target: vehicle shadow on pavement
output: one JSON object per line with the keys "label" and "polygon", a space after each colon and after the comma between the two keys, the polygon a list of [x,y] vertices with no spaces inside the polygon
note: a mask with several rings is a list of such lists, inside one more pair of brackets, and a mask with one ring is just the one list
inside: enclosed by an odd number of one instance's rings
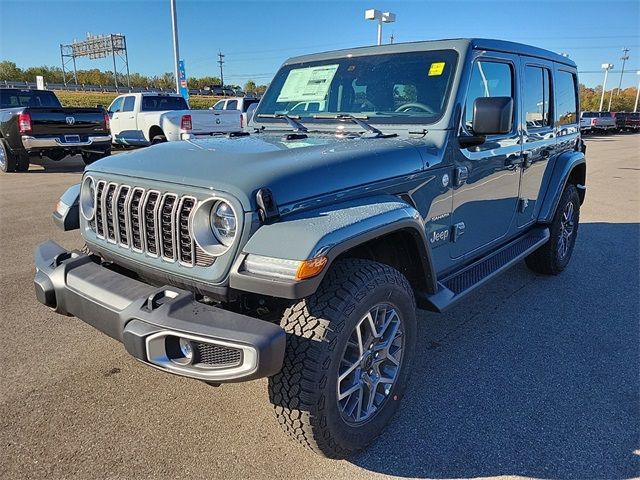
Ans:
{"label": "vehicle shadow on pavement", "polygon": [[28,172],[29,174],[56,173],[77,173],[82,174],[84,170],[85,165],[80,155],[66,157],[59,161],[54,161],[47,158],[41,158],[33,157],[29,160],[31,164]]}
{"label": "vehicle shadow on pavement", "polygon": [[411,381],[398,416],[381,437],[367,450],[349,460],[371,471],[403,477],[464,478],[510,475],[556,479],[601,479],[637,477],[640,473],[639,412],[639,337],[640,285],[639,224],[580,224],[579,239],[571,264],[565,272],[556,278],[533,274],[522,264],[484,287],[444,315],[419,314],[419,334]]}

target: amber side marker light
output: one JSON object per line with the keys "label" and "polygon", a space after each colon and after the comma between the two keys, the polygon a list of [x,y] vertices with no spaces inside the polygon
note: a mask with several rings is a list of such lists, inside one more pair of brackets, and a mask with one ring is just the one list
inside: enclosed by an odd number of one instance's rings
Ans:
{"label": "amber side marker light", "polygon": [[315,276],[322,272],[328,261],[327,257],[322,256],[301,262],[297,270],[296,275],[296,280],[302,280],[310,278]]}

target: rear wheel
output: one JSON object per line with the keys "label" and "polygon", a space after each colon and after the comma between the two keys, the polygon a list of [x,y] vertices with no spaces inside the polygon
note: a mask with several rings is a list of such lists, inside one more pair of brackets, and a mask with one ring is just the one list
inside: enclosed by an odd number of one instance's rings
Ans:
{"label": "rear wheel", "polygon": [[538,273],[557,275],[565,269],[571,258],[578,232],[580,201],[576,185],[570,184],[565,188],[550,227],[550,240],[545,244],[526,258],[526,264],[532,270]]}
{"label": "rear wheel", "polygon": [[85,164],[85,165],[89,165],[100,159],[110,155],[110,150],[108,150],[104,152],[95,153],[97,152],[81,152],[82,159]]}
{"label": "rear wheel", "polygon": [[269,394],[279,422],[284,431],[307,447],[322,455],[333,458],[341,458],[371,443],[382,431],[397,411],[409,372],[415,344],[416,319],[413,292],[407,280],[400,272],[386,265],[366,260],[347,259],[333,265],[316,293],[294,305],[285,312],[281,325],[287,333],[287,347],[282,370],[269,379]]}
{"label": "rear wheel", "polygon": [[167,142],[166,136],[164,135],[155,135],[152,140],[151,145],[154,145]]}
{"label": "rear wheel", "polygon": [[0,170],[5,173],[14,172],[16,169],[17,159],[15,155],[11,153],[3,140],[0,140]]}

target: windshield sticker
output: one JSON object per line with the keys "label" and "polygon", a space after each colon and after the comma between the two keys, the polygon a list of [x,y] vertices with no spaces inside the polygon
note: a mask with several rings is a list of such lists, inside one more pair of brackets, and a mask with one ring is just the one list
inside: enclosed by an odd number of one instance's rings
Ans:
{"label": "windshield sticker", "polygon": [[428,76],[438,76],[442,75],[445,66],[445,62],[435,62],[431,64],[428,74]]}
{"label": "windshield sticker", "polygon": [[337,63],[333,65],[327,65],[296,69],[290,71],[277,99],[276,102],[322,101],[326,98],[332,81],[339,66]]}

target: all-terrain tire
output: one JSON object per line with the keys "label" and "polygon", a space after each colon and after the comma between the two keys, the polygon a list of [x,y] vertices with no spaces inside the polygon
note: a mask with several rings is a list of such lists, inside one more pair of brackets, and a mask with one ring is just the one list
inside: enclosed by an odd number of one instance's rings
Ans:
{"label": "all-terrain tire", "polygon": [[152,138],[151,145],[154,145],[167,142],[166,136],[164,135],[156,135]]}
{"label": "all-terrain tire", "polygon": [[[363,259],[346,259],[336,262],[330,269],[316,293],[302,300],[286,310],[281,323],[287,334],[287,346],[282,370],[269,379],[269,395],[279,422],[284,431],[303,445],[324,456],[332,458],[343,458],[352,452],[363,448],[374,440],[389,422],[398,409],[410,369],[415,343],[416,330],[415,303],[412,289],[406,278],[397,270],[386,265]],[[404,341],[399,370],[394,383],[380,407],[367,422],[355,425],[345,422],[338,404],[338,375],[347,342],[362,318],[375,306],[382,302],[391,305],[397,310],[402,324]]]}
{"label": "all-terrain tire", "polygon": [[[550,240],[537,250],[526,257],[525,261],[528,268],[537,273],[552,275],[556,275],[560,273],[567,267],[573,252],[578,232],[579,218],[580,200],[576,186],[572,184],[568,184],[565,189],[558,204],[550,229]],[[563,227],[563,223],[567,220],[565,217],[568,209],[572,208],[572,221],[573,229],[569,238],[564,238],[568,245],[564,256],[560,254],[561,248],[559,248],[562,240],[562,234],[566,235],[566,227]]]}

